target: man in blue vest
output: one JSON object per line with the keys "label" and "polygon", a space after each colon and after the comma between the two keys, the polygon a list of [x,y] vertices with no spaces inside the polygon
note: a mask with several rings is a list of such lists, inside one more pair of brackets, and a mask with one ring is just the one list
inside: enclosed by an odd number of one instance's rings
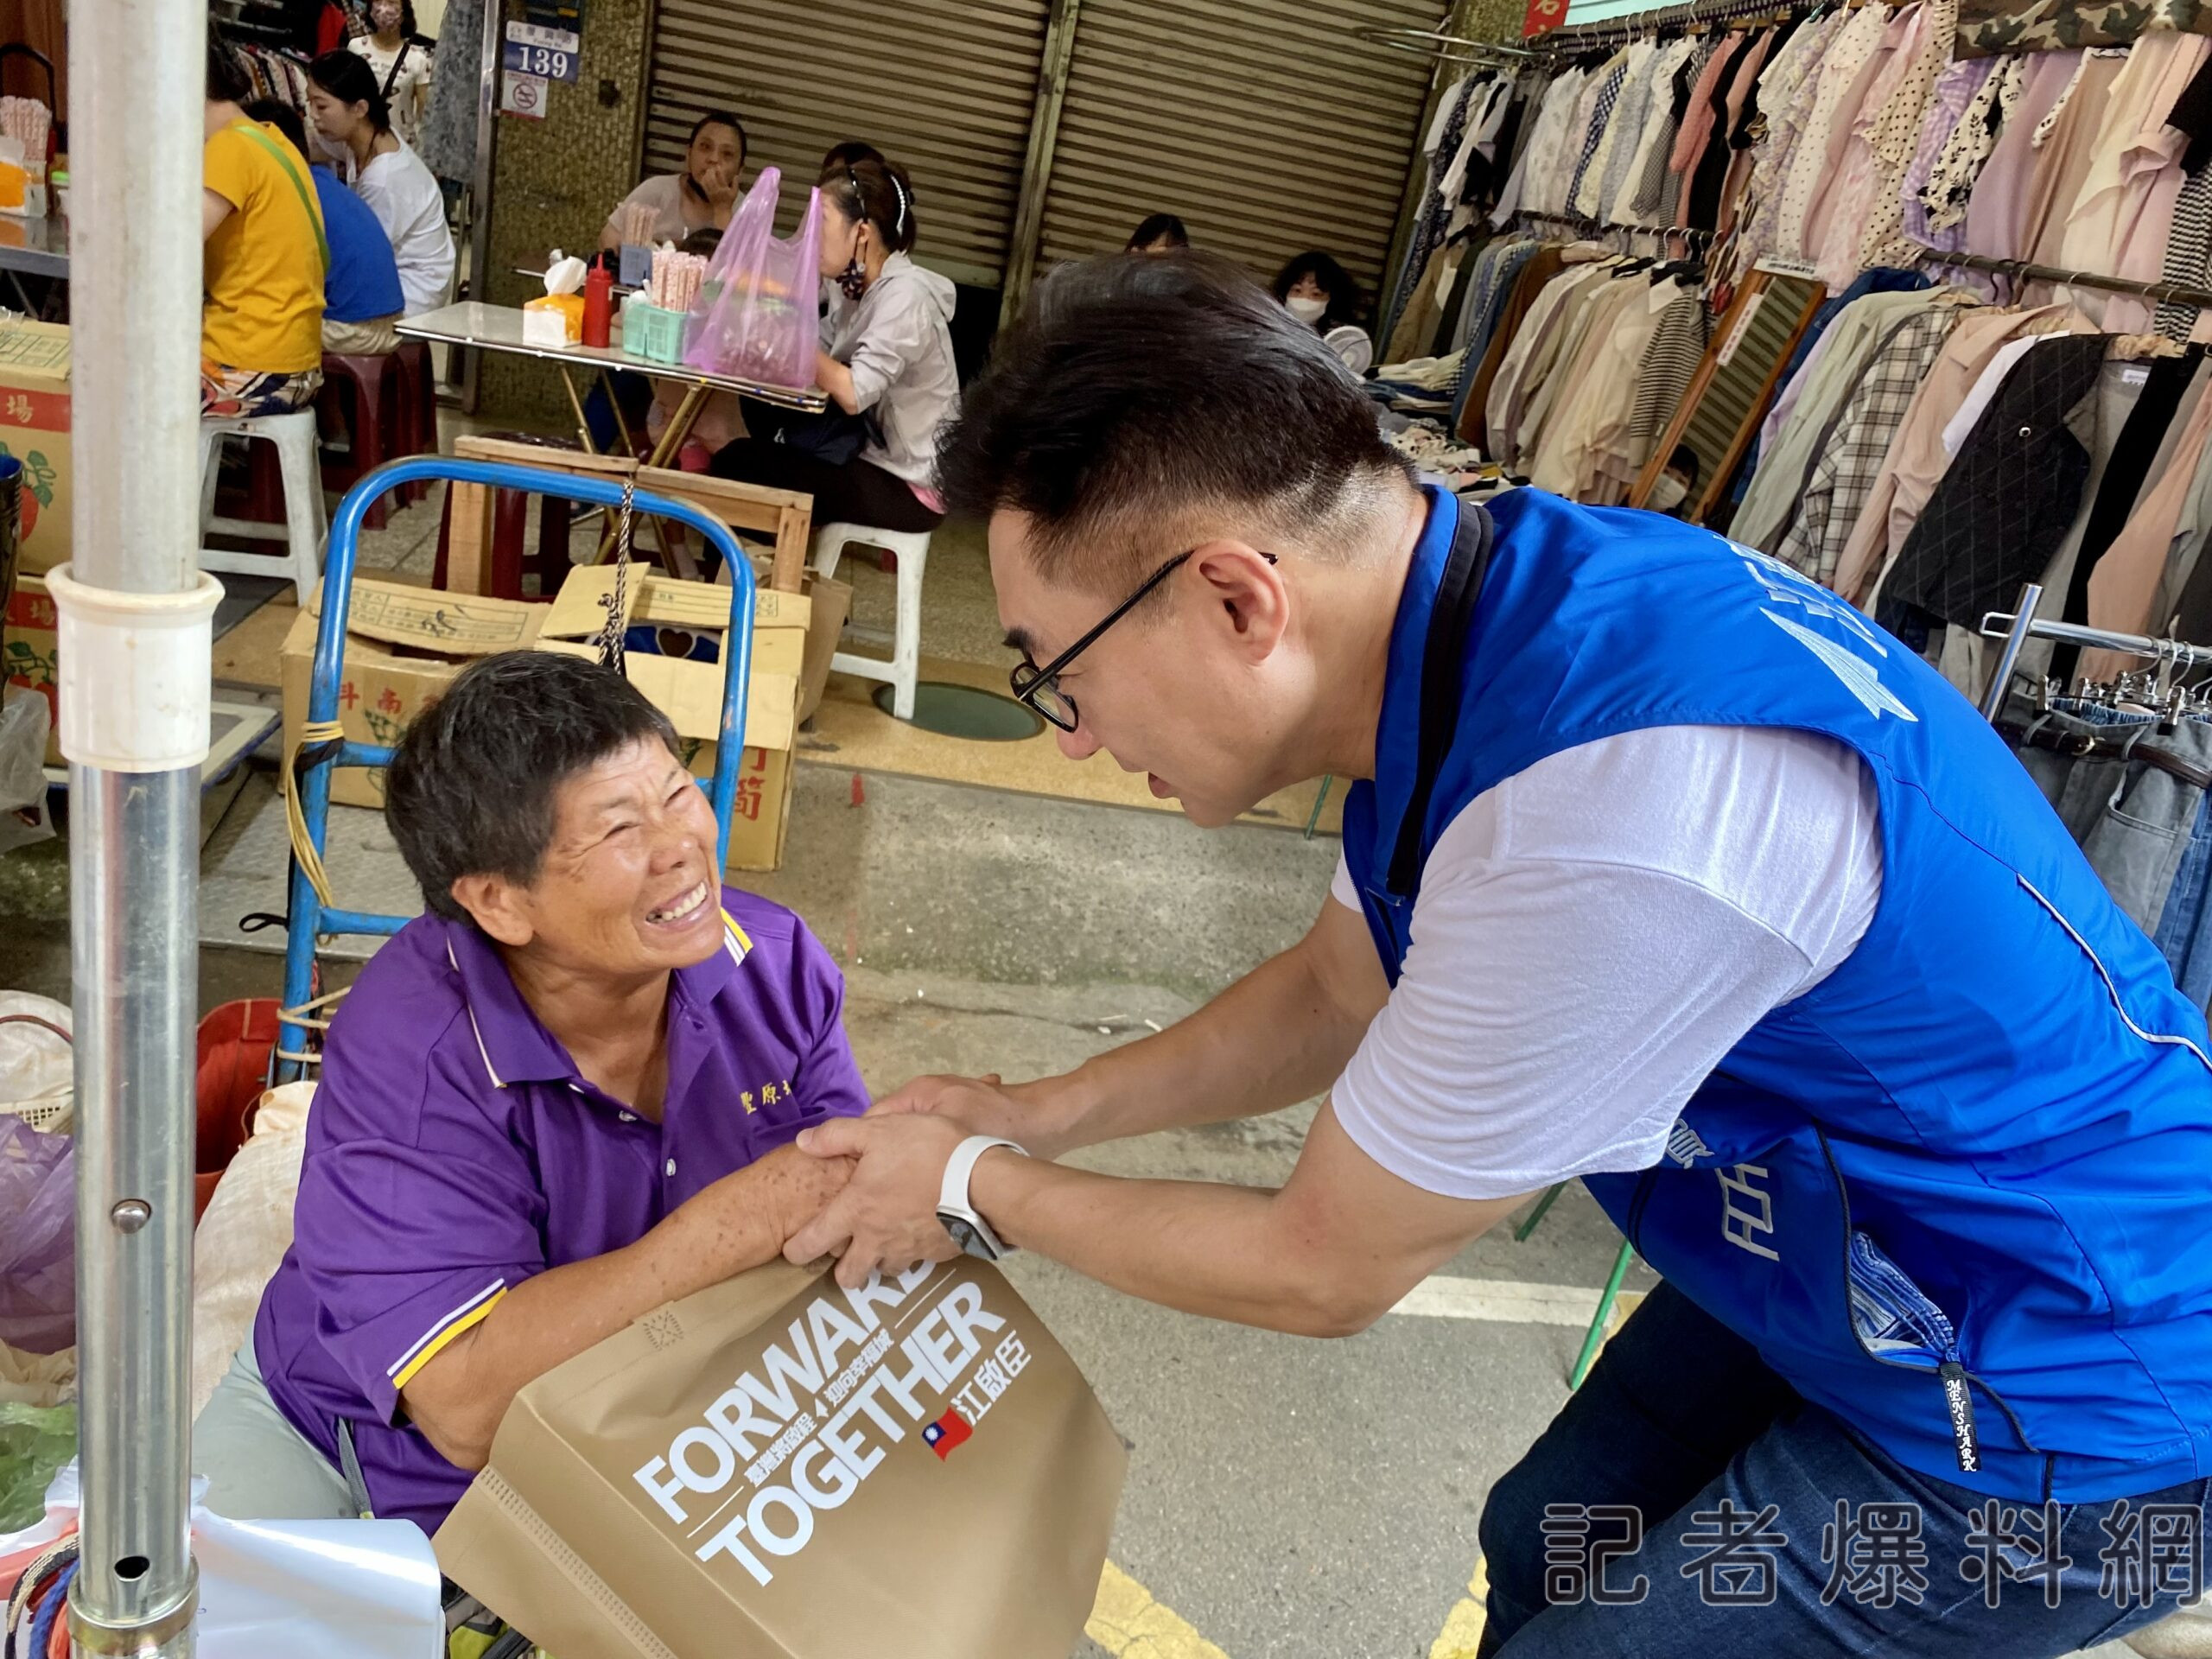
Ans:
{"label": "man in blue vest", "polygon": [[[1274,791],[1326,772],[1351,777],[1342,868],[1311,934],[1173,1029],[1042,1084],[929,1078],[800,1144],[861,1160],[849,1187],[791,1243],[793,1259],[837,1251],[843,1278],[964,1248],[1034,1249],[1128,1293],[1194,1313],[1317,1336],[1356,1332],[1535,1192],[1580,1177],[1663,1280],[1486,1508],[1487,1654],[2063,1654],[2148,1623],[2201,1581],[2202,1508],[2212,1469],[2212,1074],[2206,1027],[1988,725],[1916,656],[1823,588],[1703,529],[1517,490],[1481,510],[1414,481],[1329,353],[1227,265],[1182,255],[1058,272],[969,398],[942,465],[953,509],[983,515],[1020,695],[1057,724],[1073,759],[1105,750],[1203,825],[1226,823]],[[1111,1179],[1048,1161],[1073,1146],[1264,1111],[1327,1090],[1294,1174],[1280,1192]],[[1641,1525],[1641,1556],[1554,1578],[1546,1546],[1599,1554]]]}

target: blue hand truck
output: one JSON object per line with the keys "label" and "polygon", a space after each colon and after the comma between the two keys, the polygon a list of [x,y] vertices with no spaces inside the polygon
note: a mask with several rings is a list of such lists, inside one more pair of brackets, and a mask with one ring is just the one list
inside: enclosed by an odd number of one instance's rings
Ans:
{"label": "blue hand truck", "polygon": [[[389,463],[364,476],[345,494],[330,528],[322,584],[322,598],[301,753],[286,758],[288,791],[296,791],[299,814],[289,884],[288,931],[276,1077],[281,1083],[296,1080],[303,1072],[308,1030],[326,1023],[309,1015],[316,940],[344,935],[388,937],[396,933],[412,918],[347,909],[326,902],[319,865],[327,831],[332,771],[336,766],[384,769],[393,758],[391,747],[318,735],[336,722],[358,539],[367,509],[390,490],[420,480],[441,480],[565,498],[619,512],[626,491],[620,482],[514,465],[424,455]],[[675,519],[696,530],[721,556],[731,575],[730,621],[722,652],[725,681],[715,772],[708,790],[717,821],[716,868],[726,861],[746,721],[756,585],[751,563],[729,528],[690,505],[648,492],[628,493],[633,512]]]}

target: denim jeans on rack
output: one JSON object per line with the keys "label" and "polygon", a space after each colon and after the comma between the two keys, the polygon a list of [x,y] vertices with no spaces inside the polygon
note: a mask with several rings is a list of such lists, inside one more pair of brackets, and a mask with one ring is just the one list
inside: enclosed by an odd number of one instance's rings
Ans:
{"label": "denim jeans on rack", "polygon": [[2129,743],[2126,754],[2075,755],[2016,741],[2015,750],[2122,909],[2149,935],[2158,931],[2206,799],[2205,789],[2152,763],[2145,755],[2158,752],[2201,772],[2212,772],[2212,722],[2184,718],[2172,734],[2158,734],[2155,718],[2076,702],[2058,702],[2039,716],[2016,707],[2005,723],[2009,728],[2032,725],[2038,733]]}
{"label": "denim jeans on rack", "polygon": [[2208,887],[2212,887],[2212,795],[2208,795],[2196,814],[2153,940],[2171,964],[2178,988],[2200,1008],[2212,1013],[2212,906],[2206,904]]}

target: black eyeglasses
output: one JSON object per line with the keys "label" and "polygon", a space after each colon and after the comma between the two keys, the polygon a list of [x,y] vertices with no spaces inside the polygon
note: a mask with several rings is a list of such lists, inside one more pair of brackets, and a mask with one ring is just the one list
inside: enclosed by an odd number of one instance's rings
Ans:
{"label": "black eyeglasses", "polygon": [[[1091,629],[1044,667],[1039,669],[1024,652],[1023,660],[1010,671],[1009,682],[1015,698],[1060,729],[1072,733],[1078,729],[1079,714],[1072,699],[1057,688],[1057,677],[1077,658],[1197,552],[1195,548],[1172,557]],[[1277,562],[1275,554],[1263,553],[1260,556],[1272,565]]]}

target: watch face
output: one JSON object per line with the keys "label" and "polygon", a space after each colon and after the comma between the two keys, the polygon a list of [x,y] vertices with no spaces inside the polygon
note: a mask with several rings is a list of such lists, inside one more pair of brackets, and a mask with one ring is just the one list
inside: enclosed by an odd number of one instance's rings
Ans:
{"label": "watch face", "polygon": [[957,1216],[939,1215],[939,1221],[957,1246],[964,1253],[974,1254],[978,1237],[976,1230],[968,1221]]}

